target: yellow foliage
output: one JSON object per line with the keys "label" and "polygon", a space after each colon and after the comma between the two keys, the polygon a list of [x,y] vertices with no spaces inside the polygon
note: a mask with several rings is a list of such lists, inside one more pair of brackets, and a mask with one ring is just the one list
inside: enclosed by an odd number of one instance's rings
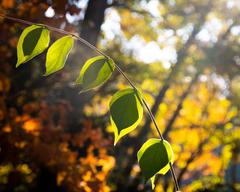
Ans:
{"label": "yellow foliage", "polygon": [[122,10],[120,11],[121,19],[121,28],[124,33],[125,36],[129,39],[133,37],[136,34],[140,35],[142,37],[148,42],[157,38],[157,34],[152,27],[148,25],[148,21],[145,20],[144,17],[141,16],[130,12],[131,11],[126,10]]}
{"label": "yellow foliage", "polygon": [[67,174],[65,171],[61,171],[63,172],[58,172],[57,177],[56,181],[57,179],[57,185],[61,185],[65,178]]}
{"label": "yellow foliage", "polygon": [[36,136],[40,135],[39,134],[39,132],[41,127],[40,122],[36,119],[28,119],[30,120],[25,121],[23,125],[23,129],[28,133],[30,133]]}
{"label": "yellow foliage", "polygon": [[28,165],[29,164],[21,164],[17,166],[17,168],[21,173],[26,174],[31,174],[32,172],[32,171]]}
{"label": "yellow foliage", "polygon": [[167,20],[170,26],[174,26],[174,28],[177,27],[175,28],[179,28],[183,21],[183,17],[178,15],[169,15],[167,18]]}

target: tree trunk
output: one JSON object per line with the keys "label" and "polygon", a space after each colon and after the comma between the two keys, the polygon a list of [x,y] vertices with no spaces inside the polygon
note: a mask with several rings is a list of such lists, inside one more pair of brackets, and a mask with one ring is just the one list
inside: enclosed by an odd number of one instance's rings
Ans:
{"label": "tree trunk", "polygon": [[106,11],[107,5],[107,0],[89,0],[85,15],[84,20],[81,26],[80,35],[83,38],[89,42],[94,45],[96,45],[101,29],[101,26],[104,21],[105,9]]}

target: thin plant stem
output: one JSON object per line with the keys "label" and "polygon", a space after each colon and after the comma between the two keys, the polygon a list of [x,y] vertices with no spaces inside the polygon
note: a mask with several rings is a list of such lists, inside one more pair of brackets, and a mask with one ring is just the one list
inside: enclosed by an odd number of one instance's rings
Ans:
{"label": "thin plant stem", "polygon": [[[69,35],[73,37],[77,40],[81,42],[96,52],[103,56],[107,58],[111,58],[109,56],[93,45],[91,44],[87,41],[76,34],[71,32],[66,31],[58,28],[53,27],[49,25],[43,24],[39,24],[21,19],[13,17],[12,17],[8,15],[0,13],[0,17],[13,21],[23,24],[30,25],[41,25],[52,31],[62,34],[67,35]],[[160,139],[163,140],[164,140],[163,136],[157,124],[154,116],[151,111],[151,110],[146,101],[144,97],[142,96],[143,105],[144,105],[146,109],[148,114],[153,122]],[[115,64],[117,71],[123,76],[133,89],[137,90],[136,86],[134,84],[129,78],[117,64]],[[172,177],[174,182],[176,192],[180,190],[176,176],[172,163],[170,162],[169,164]]]}

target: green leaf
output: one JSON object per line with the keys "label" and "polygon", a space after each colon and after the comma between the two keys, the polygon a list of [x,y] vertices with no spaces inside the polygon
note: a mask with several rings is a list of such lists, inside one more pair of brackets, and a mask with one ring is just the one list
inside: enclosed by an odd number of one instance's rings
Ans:
{"label": "green leaf", "polygon": [[73,36],[65,36],[61,38],[54,42],[48,50],[46,58],[46,71],[45,76],[49,75],[57,71],[61,70],[64,66],[68,56],[74,44],[74,39],[71,37]]}
{"label": "green leaf", "polygon": [[33,25],[26,28],[25,28],[20,37],[17,46],[17,56],[18,60],[16,66],[17,67],[23,63],[24,63],[30,60],[34,57],[38,55],[44,51],[48,46],[50,41],[50,37],[49,32],[44,26],[37,25]]}
{"label": "green leaf", "polygon": [[82,69],[80,72],[79,76],[76,81],[76,84],[82,84],[80,85],[84,88],[83,89],[81,92],[87,91],[93,88],[95,88],[101,85],[107,81],[110,77],[115,67],[115,65],[112,59],[104,57],[105,56],[97,56],[87,60]]}
{"label": "green leaf", "polygon": [[166,174],[166,172],[170,169],[169,162],[173,163],[173,152],[171,146],[166,140],[154,139],[149,139],[148,141],[144,143],[140,150],[138,151],[137,156],[139,164],[144,176],[145,180],[146,181],[151,178],[152,184],[153,182],[156,174]]}
{"label": "green leaf", "polygon": [[114,142],[114,146],[118,142],[120,138],[132,131],[137,127],[140,122],[142,118],[143,114],[142,100],[140,94],[135,90],[131,88],[129,88],[120,91],[115,94],[114,95],[110,103],[110,120],[114,130],[114,135],[115,137]]}

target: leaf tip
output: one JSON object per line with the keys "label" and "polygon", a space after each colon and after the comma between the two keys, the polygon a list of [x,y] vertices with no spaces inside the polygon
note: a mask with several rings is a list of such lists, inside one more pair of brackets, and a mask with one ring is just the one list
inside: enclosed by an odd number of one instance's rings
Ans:
{"label": "leaf tip", "polygon": [[82,82],[79,77],[74,81],[75,86],[76,85],[78,85],[82,84]]}
{"label": "leaf tip", "polygon": [[114,145],[115,147],[118,141],[119,141],[119,137],[117,135],[114,140]]}
{"label": "leaf tip", "polygon": [[15,66],[17,68],[23,63],[18,60]]}
{"label": "leaf tip", "polygon": [[152,189],[153,191],[155,187],[155,177],[154,175],[151,179],[151,183]]}
{"label": "leaf tip", "polygon": [[54,73],[55,71],[46,70],[46,71],[43,75],[44,77],[45,75],[45,77],[50,75]]}

